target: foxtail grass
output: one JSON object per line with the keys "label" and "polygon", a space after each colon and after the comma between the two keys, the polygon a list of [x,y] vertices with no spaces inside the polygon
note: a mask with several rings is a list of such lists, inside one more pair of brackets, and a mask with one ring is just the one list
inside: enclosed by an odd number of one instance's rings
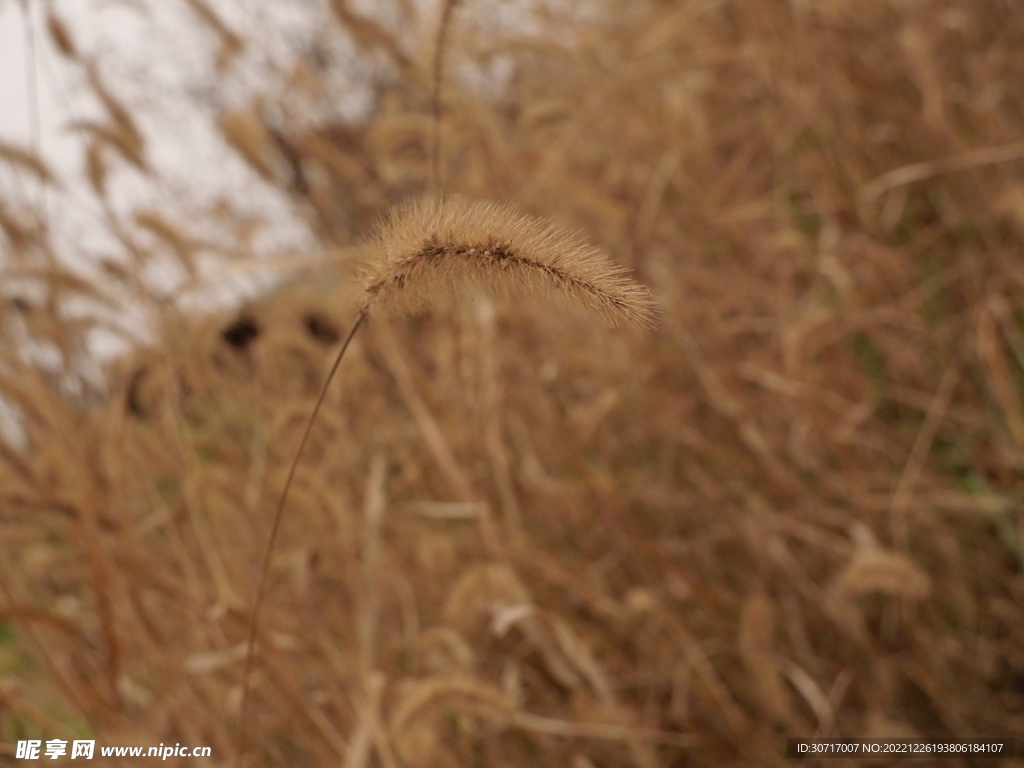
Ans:
{"label": "foxtail grass", "polygon": [[590,312],[613,326],[652,327],[656,316],[652,293],[581,236],[519,212],[514,206],[467,200],[456,196],[432,196],[395,207],[380,225],[367,245],[357,314],[321,388],[293,458],[274,515],[261,566],[247,633],[238,740],[238,766],[242,765],[246,744],[246,726],[256,639],[269,569],[288,496],[299,462],[330,385],[358,329],[371,315],[401,316],[434,306],[446,306],[480,293],[539,301]]}
{"label": "foxtail grass", "polygon": [[437,303],[453,303],[476,292],[516,299],[547,299],[564,306],[591,311],[613,325],[651,327],[655,314],[650,291],[632,280],[625,270],[611,262],[599,249],[586,243],[581,236],[556,227],[547,221],[521,214],[514,206],[470,201],[456,196],[423,198],[395,209],[379,228],[364,267],[362,311],[384,314],[407,314]]}

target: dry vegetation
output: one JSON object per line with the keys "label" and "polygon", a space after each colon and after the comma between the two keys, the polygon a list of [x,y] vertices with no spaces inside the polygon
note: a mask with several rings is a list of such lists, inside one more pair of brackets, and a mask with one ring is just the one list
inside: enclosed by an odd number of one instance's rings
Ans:
{"label": "dry vegetation", "polygon": [[[456,8],[443,59],[412,44],[407,30],[430,27],[401,2],[394,29],[335,0],[335,35],[349,35],[380,70],[376,108],[365,124],[267,123],[256,106],[212,116],[260,183],[280,189],[337,263],[230,314],[194,317],[156,299],[137,275],[157,249],[201,282],[196,253],[213,245],[152,209],[106,220],[125,257],[87,279],[52,256],[49,225],[18,200],[0,199],[4,278],[45,288],[31,301],[10,294],[0,308],[0,393],[21,412],[27,446],[0,444],[3,624],[0,714],[3,741],[91,734],[101,744],[209,744],[219,766],[234,760],[246,628],[264,545],[285,474],[333,354],[357,313],[352,247],[387,210],[430,187],[432,60],[446,62],[438,175],[464,198],[511,202],[599,246],[654,290],[662,306],[657,330],[609,330],[547,307],[498,298],[448,304],[410,318],[375,318],[354,341],[298,467],[262,613],[249,718],[249,765],[658,767],[783,764],[784,736],[1024,736],[1024,96],[1024,16],[1012,0],[759,2],[594,2],[585,19],[562,17],[559,3],[538,11],[537,33],[497,27],[468,0]],[[80,296],[115,308],[142,303],[159,321],[159,342],[118,362],[102,399],[73,388],[84,335],[98,319],[61,311]],[[108,118],[79,125],[92,191],[103,200],[115,165],[150,174],[144,132],[96,67],[80,63]],[[189,0],[198,22],[222,42],[221,71],[250,44],[200,0]],[[0,161],[41,180],[54,172],[23,148],[0,144]],[[25,338],[56,348],[63,372],[25,362]],[[511,74],[504,88],[485,94],[468,74],[498,65]],[[52,17],[49,31],[67,57],[79,57],[73,33]],[[226,236],[245,242],[248,223],[222,217]],[[316,93],[317,66],[297,60],[301,80]]]}

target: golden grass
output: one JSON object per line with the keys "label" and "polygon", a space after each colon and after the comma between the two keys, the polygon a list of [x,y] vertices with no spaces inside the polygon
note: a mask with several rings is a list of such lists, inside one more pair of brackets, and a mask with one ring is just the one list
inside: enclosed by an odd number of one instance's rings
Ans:
{"label": "golden grass", "polygon": [[[549,6],[538,34],[496,28],[468,2],[448,37],[440,175],[450,196],[403,207],[430,186],[432,89],[405,32],[338,0],[338,30],[386,68],[373,120],[355,125],[263,125],[255,107],[212,116],[259,182],[284,191],[339,263],[235,311],[195,318],[146,303],[159,325],[159,342],[118,362],[102,397],[69,389],[87,322],[59,310],[82,295],[109,306],[150,301],[142,283],[117,291],[40,265],[53,233],[16,194],[2,200],[5,290],[26,289],[0,305],[0,395],[18,407],[28,449],[0,445],[3,618],[0,653],[3,740],[91,733],[103,744],[209,744],[219,765],[235,760],[249,614],[280,492],[333,353],[371,288],[402,311],[422,304],[395,276],[421,277],[447,300],[412,318],[377,317],[356,339],[309,435],[270,568],[251,681],[250,765],[783,766],[786,736],[1019,736],[1024,710],[1024,496],[1023,184],[1022,17],[1004,2],[638,3],[574,19]],[[477,247],[520,242],[527,273],[586,246],[574,235],[555,251],[536,214],[592,243],[656,292],[662,314],[654,331],[611,330],[486,289],[478,302],[446,301],[491,285],[448,267],[467,256],[428,241]],[[200,245],[189,223],[146,204],[116,234],[128,275],[155,252],[181,260]],[[137,157],[139,175],[151,175],[131,107],[104,83],[107,119],[86,127],[96,194],[105,195],[113,153]],[[395,204],[392,221],[370,245],[372,280],[352,279],[349,247]],[[252,225],[226,212],[203,252],[243,253]],[[465,72],[513,62],[506,89],[476,89]],[[57,367],[24,358],[26,337],[62,349]],[[463,200],[516,200],[527,215]],[[134,242],[132,225],[154,236]]]}
{"label": "golden grass", "polygon": [[448,197],[420,199],[392,210],[369,247],[364,268],[362,309],[386,315],[404,314],[435,305],[449,306],[480,293],[518,299],[540,295],[550,300],[590,311],[609,322],[649,327],[653,324],[654,306],[649,290],[633,281],[601,252],[570,233],[558,229],[541,220],[525,217],[512,207]]}

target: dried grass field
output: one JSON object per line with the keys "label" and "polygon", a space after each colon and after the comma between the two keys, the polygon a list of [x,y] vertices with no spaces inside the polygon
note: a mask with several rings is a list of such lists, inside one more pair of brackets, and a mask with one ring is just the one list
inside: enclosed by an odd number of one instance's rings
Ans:
{"label": "dried grass field", "polygon": [[[279,79],[267,78],[245,103],[196,105],[247,180],[234,196],[268,195],[311,246],[254,256],[259,220],[224,204],[193,210],[126,204],[118,183],[163,185],[143,104],[132,103],[55,7],[42,5],[43,33],[103,115],[79,122],[83,197],[98,209],[108,247],[69,256],[55,246],[62,221],[15,185],[0,195],[0,412],[24,434],[0,440],[0,764],[20,765],[11,746],[21,738],[95,738],[98,744],[208,744],[211,760],[167,760],[166,765],[650,768],[786,764],[785,737],[976,737],[1024,735],[1024,14],[1016,0],[683,0],[391,3],[320,2],[320,40],[355,52],[345,70],[318,49],[300,50]],[[295,473],[269,569],[253,657],[244,760],[236,764],[249,622],[275,510],[308,416],[367,289],[417,291],[363,323],[332,383]],[[216,47],[207,77],[218,83],[264,42],[218,3],[184,0],[195,33]],[[284,279],[238,307],[186,306],[180,296],[265,267]],[[67,180],[29,147],[1,143],[0,166],[52,194]],[[138,323],[151,337],[87,377],[88,339],[100,327],[128,338]],[[355,71],[374,96],[360,119],[312,119],[309,105],[340,98]],[[458,197],[442,218],[406,205],[439,190]],[[635,322],[618,328],[549,300],[566,294],[574,303]],[[916,760],[916,765],[1024,765],[1020,758]],[[513,226],[472,200],[515,205],[527,224]],[[181,277],[173,292],[152,279],[154,261]],[[400,221],[373,235],[390,210]]]}

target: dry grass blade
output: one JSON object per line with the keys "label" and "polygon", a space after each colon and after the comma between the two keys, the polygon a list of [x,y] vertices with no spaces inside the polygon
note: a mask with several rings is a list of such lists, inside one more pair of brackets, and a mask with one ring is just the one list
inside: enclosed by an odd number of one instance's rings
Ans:
{"label": "dry grass blade", "polygon": [[697,739],[689,734],[664,731],[655,729],[606,723],[571,722],[522,712],[516,712],[511,715],[511,721],[513,725],[526,731],[547,735],[574,738],[586,738],[616,741],[633,741],[667,745],[683,748],[691,748],[697,745]]}
{"label": "dry grass blade", "polygon": [[412,66],[412,62],[395,37],[372,20],[353,11],[349,7],[348,0],[332,0],[331,7],[336,15],[350,33],[357,44],[366,48],[383,50],[402,70],[409,70]]}
{"label": "dry grass blade", "polygon": [[464,502],[474,502],[474,495],[471,483],[459,463],[441,427],[418,391],[413,373],[403,358],[396,341],[387,328],[379,327],[376,334],[380,351],[396,383],[402,398],[415,419],[432,454],[454,493]]}
{"label": "dry grass blade", "polygon": [[226,25],[215,10],[202,0],[186,0],[187,4],[203,23],[207,27],[216,34],[221,43],[221,50],[218,56],[218,69],[222,68],[222,64],[241,51],[245,46],[244,40],[236,33]]}
{"label": "dry grass blade", "polygon": [[54,177],[50,169],[38,154],[32,151],[4,141],[0,140],[0,158],[16,167],[30,172],[41,180],[53,183]]}
{"label": "dry grass blade", "polygon": [[263,179],[272,180],[277,176],[277,152],[273,138],[258,114],[251,110],[241,109],[223,113],[218,120],[218,126],[224,138]]}
{"label": "dry grass blade", "polygon": [[366,488],[363,564],[363,601],[359,628],[361,663],[362,669],[374,670],[379,611],[381,532],[386,503],[385,492],[385,480],[387,463],[383,455],[377,455],[372,461]]}
{"label": "dry grass blade", "polygon": [[836,622],[857,641],[866,645],[870,642],[863,612],[857,601],[862,596],[874,593],[916,601],[925,599],[932,590],[932,581],[928,574],[911,559],[897,552],[878,549],[873,546],[863,546],[829,586],[826,593],[826,608]]}
{"label": "dry grass blade", "polygon": [[56,15],[51,12],[47,14],[46,22],[47,28],[50,38],[59,52],[68,59],[76,59],[78,55],[77,49],[72,36],[64,22]]}
{"label": "dry grass blade", "polygon": [[1024,143],[1015,143],[1006,145],[980,148],[950,157],[906,165],[885,173],[867,184],[861,192],[863,199],[871,202],[887,191],[946,173],[1016,161],[1024,158]]}
{"label": "dry grass blade", "polygon": [[31,246],[38,238],[38,227],[24,221],[25,217],[18,212],[11,210],[0,200],[0,229],[6,237],[12,247],[16,250],[24,250]]}
{"label": "dry grass blade", "polygon": [[181,230],[156,211],[149,209],[136,211],[134,218],[137,225],[168,245],[192,276],[196,273],[195,255],[196,245],[194,240],[188,233]]}
{"label": "dry grass blade", "polygon": [[441,160],[441,151],[440,140],[442,109],[442,92],[446,44],[452,17],[459,0],[443,0],[438,25],[432,67],[432,91],[431,104],[432,108],[431,143],[432,187],[435,192],[441,188],[440,168]]}
{"label": "dry grass blade", "polygon": [[763,707],[779,722],[791,728],[798,723],[794,716],[793,709],[784,686],[779,661],[773,647],[773,638],[776,622],[774,605],[766,594],[755,592],[744,600],[741,610],[738,643],[740,654],[750,678],[752,691],[759,699]]}
{"label": "dry grass blade", "polygon": [[141,146],[143,142],[141,134],[129,108],[122,104],[107,87],[96,66],[92,65],[87,67],[87,72],[93,91],[103,104],[112,119],[119,129],[131,136],[131,142],[136,145]]}
{"label": "dry grass blade", "polygon": [[892,515],[894,538],[900,546],[906,547],[908,534],[906,517],[911,498],[922,473],[927,453],[933,443],[959,378],[958,368],[950,367],[943,377],[912,447],[904,470],[894,493],[892,505]]}
{"label": "dry grass blade", "polygon": [[1015,391],[1012,371],[1004,353],[997,331],[996,323],[990,308],[987,304],[981,307],[978,313],[977,328],[977,345],[978,355],[985,365],[996,400],[1004,413],[1008,430],[1019,453],[1024,457],[1024,412],[1020,397]]}
{"label": "dry grass blade", "polygon": [[373,735],[377,729],[380,716],[380,705],[386,682],[383,674],[379,672],[373,672],[369,677],[366,684],[366,700],[356,729],[352,735],[345,756],[345,768],[363,768],[369,760],[371,752]]}
{"label": "dry grass blade", "polygon": [[479,291],[519,298],[551,298],[570,306],[592,310],[613,325],[652,326],[656,310],[649,290],[630,279],[626,271],[610,262],[598,249],[585,243],[578,235],[557,228],[549,222],[521,214],[513,206],[469,201],[459,197],[428,197],[396,209],[380,228],[365,268],[364,308],[383,313],[411,312],[437,302],[452,302]]}
{"label": "dry grass blade", "polygon": [[[143,152],[143,144],[139,135],[126,129],[120,124],[106,125],[93,121],[84,120],[72,122],[69,127],[73,130],[77,130],[89,134],[99,141],[117,151],[126,160],[140,170],[145,170],[145,160]],[[103,186],[92,179],[93,175],[99,173],[93,170],[92,165],[95,161],[90,159],[89,175],[94,187]]]}
{"label": "dry grass blade", "polygon": [[86,175],[94,192],[101,198],[105,198],[108,169],[103,152],[104,144],[99,137],[95,137],[89,142],[86,152]]}

